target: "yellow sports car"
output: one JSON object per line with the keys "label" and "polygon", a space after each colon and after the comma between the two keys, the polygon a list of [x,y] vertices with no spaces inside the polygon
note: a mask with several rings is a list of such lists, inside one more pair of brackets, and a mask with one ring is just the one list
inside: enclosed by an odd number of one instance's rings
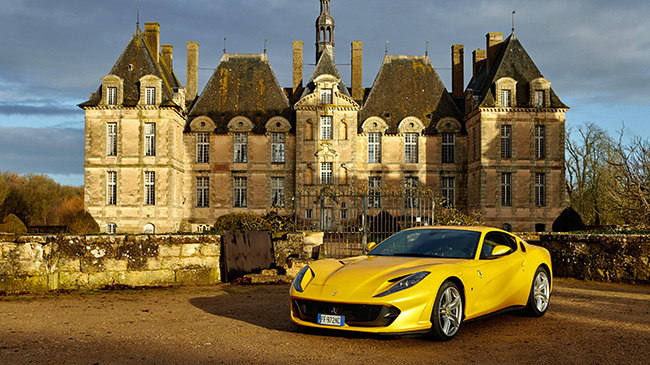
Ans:
{"label": "yellow sports car", "polygon": [[390,237],[378,245],[369,244],[370,251],[367,255],[339,260],[331,259],[316,261],[303,269],[294,280],[290,290],[291,306],[291,321],[300,326],[388,334],[427,333],[437,340],[449,340],[455,336],[462,322],[507,309],[523,308],[529,315],[539,317],[547,312],[552,286],[552,274],[550,254],[546,249],[529,244],[509,233],[498,229],[483,227],[422,227],[404,230]]}

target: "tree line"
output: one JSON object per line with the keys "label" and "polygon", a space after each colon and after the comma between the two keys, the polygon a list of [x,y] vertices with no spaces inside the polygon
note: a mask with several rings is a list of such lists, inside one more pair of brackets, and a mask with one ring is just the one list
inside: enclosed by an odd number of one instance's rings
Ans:
{"label": "tree line", "polygon": [[593,123],[586,123],[567,130],[566,141],[566,180],[569,204],[581,215],[586,225],[597,226],[627,225],[649,227],[650,223],[650,140],[635,136],[625,142],[622,128],[615,137]]}
{"label": "tree line", "polygon": [[14,214],[27,226],[68,226],[72,221],[84,208],[83,187],[75,187],[58,184],[50,177],[40,174],[32,174],[22,175],[9,171],[0,171],[0,224],[10,214]]}

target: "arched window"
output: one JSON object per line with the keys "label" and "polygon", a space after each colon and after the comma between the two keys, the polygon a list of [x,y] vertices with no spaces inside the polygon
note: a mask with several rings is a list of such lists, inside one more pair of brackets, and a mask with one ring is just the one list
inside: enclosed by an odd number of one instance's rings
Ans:
{"label": "arched window", "polygon": [[153,224],[149,223],[145,225],[143,230],[144,234],[155,234],[155,227]]}
{"label": "arched window", "polygon": [[313,185],[313,170],[309,165],[305,170],[305,175],[304,177],[305,185]]}
{"label": "arched window", "polygon": [[305,125],[305,140],[313,140],[313,127],[312,123],[308,121]]}

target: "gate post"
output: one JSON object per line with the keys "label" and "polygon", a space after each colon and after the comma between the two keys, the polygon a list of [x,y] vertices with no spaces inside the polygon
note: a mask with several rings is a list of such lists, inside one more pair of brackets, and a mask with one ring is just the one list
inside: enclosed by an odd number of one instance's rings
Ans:
{"label": "gate post", "polygon": [[363,195],[365,196],[362,196],[362,253],[365,255],[367,252],[367,241],[368,237],[367,232],[368,234],[367,223],[367,195]]}

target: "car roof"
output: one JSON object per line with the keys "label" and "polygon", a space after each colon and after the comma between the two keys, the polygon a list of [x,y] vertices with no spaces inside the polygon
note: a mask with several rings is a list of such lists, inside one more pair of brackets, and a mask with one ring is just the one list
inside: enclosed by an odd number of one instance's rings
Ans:
{"label": "car roof", "polygon": [[492,227],[480,226],[421,226],[417,227],[413,227],[404,230],[410,230],[433,229],[439,229],[458,230],[469,231],[482,232],[480,233],[491,231],[501,231],[500,229]]}

